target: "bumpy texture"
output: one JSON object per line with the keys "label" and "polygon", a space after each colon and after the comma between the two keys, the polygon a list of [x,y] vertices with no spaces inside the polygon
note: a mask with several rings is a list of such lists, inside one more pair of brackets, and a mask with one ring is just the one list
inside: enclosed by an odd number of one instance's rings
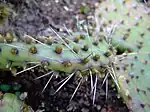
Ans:
{"label": "bumpy texture", "polygon": [[[35,65],[33,68],[37,66],[42,66],[45,68],[51,69],[55,71],[59,70],[68,73],[72,73],[79,71],[86,71],[90,72],[81,75],[92,74],[101,74],[107,71],[114,75],[113,77],[116,84],[116,77],[119,83],[118,90],[122,95],[130,109],[135,112],[139,112],[144,111],[148,112],[150,109],[150,101],[149,97],[150,87],[148,84],[148,79],[150,79],[149,71],[150,69],[149,63],[150,57],[149,52],[150,38],[149,13],[149,9],[145,7],[145,6],[134,1],[126,0],[108,0],[101,3],[99,7],[96,12],[96,21],[97,25],[96,29],[96,33],[93,37],[89,37],[88,33],[82,32],[75,33],[70,36],[61,37],[55,33],[58,37],[42,37],[39,41],[27,35],[24,36],[24,40],[17,40],[14,34],[10,32],[0,36],[0,57],[1,59],[0,64],[0,68],[5,69],[5,68],[13,70],[13,68],[17,66],[26,68],[25,67],[29,65]],[[116,57],[116,51],[120,55]],[[67,80],[73,76],[71,75]],[[53,29],[51,29],[54,33]]]}
{"label": "bumpy texture", "polygon": [[[100,33],[100,35],[104,35],[107,37],[111,38],[112,44],[116,45],[119,50],[125,50],[125,49],[129,51],[139,52],[140,51],[149,52],[149,48],[150,40],[149,35],[150,37],[150,25],[149,16],[150,12],[149,8],[145,6],[142,4],[138,3],[133,0],[119,0],[121,1],[115,0],[110,0],[112,1],[108,1],[104,2],[101,4],[99,10],[98,8],[96,12],[97,26],[97,31],[101,32]],[[112,34],[109,36],[110,32]]]}
{"label": "bumpy texture", "polygon": [[121,93],[125,100],[129,108],[134,112],[149,112],[150,110],[150,87],[149,83],[150,75],[150,49],[149,51],[150,44],[150,24],[149,20],[150,18],[149,16],[150,12],[149,8],[145,6],[142,4],[138,3],[133,0],[123,0],[125,1],[119,0],[110,0],[100,4],[99,9],[98,8],[96,12],[97,26],[97,32],[101,35],[105,35],[106,39],[111,40],[109,41],[114,47],[116,46],[118,53],[123,54],[115,57],[114,65],[115,71],[115,73],[118,79],[120,85],[120,89],[119,92]]}
{"label": "bumpy texture", "polygon": [[66,72],[71,73],[75,70],[83,70],[88,69],[93,67],[99,69],[102,64],[108,64],[108,57],[110,56],[106,56],[107,52],[109,52],[108,46],[106,42],[101,40],[100,38],[96,38],[88,37],[88,35],[84,34],[75,34],[70,37],[57,38],[45,37],[47,38],[42,38],[41,42],[31,42],[35,40],[29,37],[31,36],[25,36],[24,41],[25,42],[15,42],[15,38],[9,33],[8,32],[4,38],[1,34],[1,39],[2,43],[0,43],[0,47],[1,51],[0,52],[1,60],[0,67],[5,69],[7,65],[9,68],[17,66],[25,67],[26,65],[27,64],[31,62],[40,63],[50,69],[62,71]]}
{"label": "bumpy texture", "polygon": [[[149,83],[150,77],[150,52],[149,54],[145,53],[146,54],[138,53],[129,53],[129,54],[119,57],[118,55],[118,58],[116,68],[116,74],[118,77],[118,78],[120,85],[121,89],[120,91],[128,105],[129,108],[135,112],[149,112],[150,110],[150,87]],[[123,58],[125,59],[122,59]]]}

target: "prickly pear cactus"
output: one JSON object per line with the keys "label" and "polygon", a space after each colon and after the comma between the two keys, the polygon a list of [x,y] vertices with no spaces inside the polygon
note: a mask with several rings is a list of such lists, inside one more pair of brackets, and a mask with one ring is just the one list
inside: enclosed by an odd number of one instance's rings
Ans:
{"label": "prickly pear cactus", "polygon": [[115,57],[114,65],[115,71],[115,75],[116,75],[119,82],[120,87],[119,91],[123,97],[129,108],[134,112],[150,112],[150,87],[149,83],[150,77],[150,49],[149,51],[150,43],[150,20],[149,22],[150,16],[150,10],[145,6],[133,0],[108,0],[106,1],[101,3],[99,7],[96,12],[97,32],[100,32],[100,35],[105,35],[105,37],[122,55],[118,56]]}
{"label": "prickly pear cactus", "polygon": [[107,0],[100,5],[96,12],[97,26],[97,31],[100,32],[100,35],[105,35],[106,38],[110,38],[112,43],[113,44],[117,46],[118,50],[125,50],[138,52],[139,51],[149,52],[149,48],[150,40],[149,35],[150,37],[150,20],[149,22],[150,16],[150,12],[149,8],[140,3],[137,2],[133,0]]}
{"label": "prickly pear cactus", "polygon": [[[83,76],[82,71],[88,71],[89,73],[84,74],[96,75],[100,75],[106,71],[109,71],[105,74],[111,74],[112,77],[117,85],[119,91],[123,97],[127,104],[130,109],[135,112],[149,111],[150,102],[149,95],[149,90],[148,79],[150,79],[149,70],[150,70],[149,61],[150,60],[149,55],[150,36],[149,11],[145,6],[132,0],[107,0],[101,3],[95,14],[97,26],[96,27],[96,35],[90,37],[87,32],[79,32],[69,36],[61,36],[55,32],[52,28],[50,28],[58,37],[43,37],[38,40],[28,35],[25,35],[23,40],[18,40],[17,37],[9,32],[0,36],[0,68],[13,70],[16,66],[22,67],[26,69],[18,73],[14,74],[17,75],[25,71],[33,68],[39,66],[50,69],[53,71],[62,71],[67,73],[71,73],[58,90],[68,81],[75,72],[80,71]],[[92,90],[96,91],[96,80],[94,85],[91,80]],[[29,65],[36,65],[29,68],[25,68]],[[116,51],[117,51],[121,55],[117,56]],[[53,75],[52,74],[46,86],[51,79]],[[127,51],[127,55],[123,54]],[[75,95],[76,89],[74,93]]]}
{"label": "prickly pear cactus", "polygon": [[116,68],[116,74],[118,77],[119,82],[121,89],[119,92],[122,94],[128,106],[132,111],[137,112],[149,112],[150,110],[150,87],[149,83],[150,77],[150,53],[129,53],[130,54],[125,54],[120,57],[118,55],[118,58]]}
{"label": "prickly pear cactus", "polygon": [[2,99],[0,101],[0,112],[33,112],[32,109],[27,106],[24,102],[20,100],[13,94],[9,93],[5,93],[2,97],[1,95]]}
{"label": "prickly pear cactus", "polygon": [[11,68],[17,66],[25,67],[28,63],[33,62],[38,63],[45,66],[50,69],[62,71],[66,72],[71,73],[75,70],[83,70],[87,68],[92,67],[99,69],[100,64],[107,64],[109,55],[105,56],[109,52],[110,54],[109,47],[106,42],[101,40],[100,38],[96,38],[90,37],[86,34],[76,34],[70,37],[64,37],[56,38],[46,37],[39,41],[34,39],[33,38],[29,36],[25,36],[24,41],[20,42],[15,41],[15,39],[11,35],[7,33],[5,37],[1,35],[0,40],[1,40],[0,47],[0,55],[1,59],[0,64],[0,68]]}

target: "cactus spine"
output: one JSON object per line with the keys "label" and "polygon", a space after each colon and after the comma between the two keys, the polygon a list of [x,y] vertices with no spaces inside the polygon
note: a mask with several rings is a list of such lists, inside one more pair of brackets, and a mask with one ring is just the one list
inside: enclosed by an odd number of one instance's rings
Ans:
{"label": "cactus spine", "polygon": [[[1,36],[1,40],[5,40],[7,42],[3,41],[0,45],[1,50],[0,55],[3,60],[3,62],[1,62],[1,68],[6,68],[6,66],[10,64],[10,67],[19,66],[26,66],[23,64],[31,63],[29,62],[34,62],[41,63],[41,65],[47,64],[46,65],[46,67],[50,69],[62,71],[70,73],[74,71],[75,70],[82,70],[87,69],[91,67],[97,68],[97,70],[101,63],[106,64],[108,63],[108,57],[104,55],[107,51],[109,51],[107,44],[105,41],[100,41],[99,37],[97,39],[81,34],[76,35],[73,35],[73,37],[65,37],[63,38],[59,37],[63,40],[58,40],[50,38],[45,38],[45,44],[40,41],[29,43],[28,40],[34,40],[29,36],[25,36],[24,41],[25,42],[14,42],[12,37],[10,37],[12,40],[9,40],[9,38],[5,37],[5,39]],[[95,46],[94,42],[98,42]],[[48,44],[50,40],[51,44]]]}
{"label": "cactus spine", "polygon": [[[122,0],[116,1],[118,0],[106,1],[100,4],[100,5],[96,12],[97,24],[97,31],[102,35],[106,35],[108,38],[107,33],[111,32],[109,28],[114,27],[114,32],[112,29],[111,38],[111,42],[114,47],[116,46],[116,50],[119,51],[120,57],[119,55],[115,57],[114,70],[115,73],[119,82],[120,87],[119,91],[125,100],[129,108],[134,112],[149,112],[150,110],[150,100],[149,96],[150,94],[148,81],[150,78],[150,65],[149,67],[150,61],[150,52],[149,48],[150,44],[150,25],[149,18],[150,20],[149,13],[150,15],[149,8],[140,3],[137,2],[133,0]],[[101,24],[97,23],[101,21]]]}
{"label": "cactus spine", "polygon": [[[149,63],[150,57],[149,52],[150,36],[149,15],[149,11],[144,5],[137,2],[133,0],[107,0],[102,2],[99,7],[96,11],[96,24],[97,22],[96,31],[97,35],[91,37],[86,33],[76,33],[71,36],[63,37],[59,36],[53,29],[51,29],[57,36],[57,38],[46,37],[40,40],[36,40],[28,35],[24,36],[24,41],[16,41],[16,38],[8,33],[0,36],[0,59],[1,57],[0,66],[1,69],[10,68],[18,66],[25,67],[29,64],[34,63],[35,65],[34,67],[38,66],[42,66],[55,71],[62,71],[71,74],[65,82],[70,79],[75,72],[80,71],[82,76],[84,76],[82,71],[86,70],[90,72],[87,74],[96,74],[100,75],[104,74],[104,69],[108,71],[112,76],[116,84],[117,84],[118,90],[121,94],[126,102],[129,108],[135,112],[139,112],[144,111],[148,112],[150,109],[150,100],[148,96],[150,92],[148,83],[148,79],[150,79],[149,71],[150,69]],[[120,55],[116,56],[116,50]],[[16,73],[16,75],[20,73]]]}

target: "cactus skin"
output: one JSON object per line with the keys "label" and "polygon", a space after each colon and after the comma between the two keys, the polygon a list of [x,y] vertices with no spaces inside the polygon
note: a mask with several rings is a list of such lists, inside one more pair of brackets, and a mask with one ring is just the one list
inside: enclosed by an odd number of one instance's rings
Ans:
{"label": "cactus skin", "polygon": [[137,52],[149,52],[149,48],[150,40],[149,35],[150,37],[150,26],[149,15],[150,13],[148,7],[147,7],[142,4],[135,2],[137,1],[131,0],[119,0],[121,1],[115,0],[107,0],[107,1],[100,4],[99,9],[97,9],[96,13],[96,17],[99,23],[100,21],[101,23],[101,27],[97,26],[97,28],[100,33],[100,35],[106,35],[105,29],[110,29],[110,28],[112,25],[117,28],[114,28],[115,32],[111,35],[112,40],[112,44],[118,46],[117,48],[121,50],[127,50]]}
{"label": "cactus skin", "polygon": [[[46,67],[50,69],[57,70],[69,73],[71,73],[75,70],[84,70],[89,68],[92,67],[99,69],[100,64],[108,64],[108,57],[104,55],[108,52],[110,52],[107,43],[104,41],[99,41],[99,39],[94,38],[83,35],[77,34],[79,35],[73,35],[75,36],[68,38],[70,37],[65,38],[69,40],[67,45],[69,46],[69,48],[61,41],[57,39],[48,38],[44,39],[51,42],[50,43],[49,45],[45,43],[44,45],[40,43],[34,43],[36,42],[27,43],[31,41],[27,41],[29,40],[33,41],[27,35],[25,38],[24,42],[14,42],[12,37],[10,41],[6,34],[6,36],[1,36],[1,40],[6,40],[6,43],[2,42],[0,45],[1,52],[0,53],[1,60],[0,63],[0,67],[3,69],[10,64],[9,68],[10,67],[18,66],[23,67],[29,62],[38,62],[42,64],[47,64]],[[94,41],[98,43],[95,45]],[[97,58],[100,57],[100,59]]]}
{"label": "cactus skin", "polygon": [[[127,103],[128,107],[134,112],[149,112],[150,110],[150,87],[149,83],[150,77],[150,53],[130,53],[120,56],[118,56],[117,65],[115,66],[116,70],[116,74],[118,77],[119,83],[121,88],[119,92],[123,95],[124,98]],[[123,60],[120,58],[124,58]]]}
{"label": "cactus skin", "polygon": [[[108,0],[106,1],[101,3],[99,7],[96,12],[97,26],[97,31],[100,32],[100,35],[107,35],[106,29],[111,29],[109,28],[113,25],[116,27],[115,30],[111,35],[111,43],[114,47],[117,46],[117,51],[118,51],[125,54],[123,54],[115,57],[114,66],[116,75],[120,86],[120,90],[118,89],[119,93],[121,94],[129,108],[130,109],[134,112],[150,112],[150,87],[149,83],[150,77],[150,49],[149,51],[150,43],[150,23],[149,19],[150,19],[149,15],[150,13],[148,8],[142,4],[135,2],[137,1],[131,0]],[[98,22],[102,22],[100,26]]]}
{"label": "cactus skin", "polygon": [[24,102],[18,99],[14,94],[10,93],[5,93],[2,97],[2,99],[0,101],[0,112],[32,112],[34,111],[25,104],[24,103]]}
{"label": "cactus skin", "polygon": [[[0,36],[0,41],[2,41],[0,44],[0,57],[1,59],[0,64],[0,68],[4,69],[13,67],[18,66],[25,67],[28,62],[38,62],[45,65],[48,69],[63,71],[69,73],[73,73],[74,70],[84,70],[92,68],[96,69],[97,71],[101,71],[101,66],[110,65],[108,64],[114,62],[115,74],[120,84],[120,90],[118,90],[123,97],[127,104],[130,109],[135,112],[149,111],[150,102],[149,95],[149,90],[148,79],[150,79],[149,70],[150,70],[149,61],[150,60],[149,55],[150,33],[149,19],[149,14],[148,10],[144,8],[144,6],[134,1],[126,0],[123,1],[119,0],[110,1],[111,0],[100,3],[100,8],[96,11],[96,18],[99,22],[97,22],[97,31],[101,38],[95,37],[89,37],[84,33],[84,39],[82,33],[76,34],[71,37],[66,37],[64,40],[74,52],[71,51],[60,39],[52,38],[47,38],[41,41],[48,41],[44,44],[48,44],[46,46],[40,43],[32,42],[31,43],[32,39],[25,39],[26,42],[18,42],[14,40],[7,34],[3,40],[3,36]],[[122,52],[128,51],[134,53],[128,53],[125,58],[124,55],[116,56],[113,50],[111,52],[112,44],[115,48],[117,45],[117,50],[122,50]],[[111,24],[114,24],[118,26],[115,30],[116,31],[112,33]],[[96,59],[92,56],[100,57],[100,59],[96,58]],[[106,35],[110,33],[112,36]],[[108,38],[104,38],[104,36],[108,36]],[[106,40],[110,39],[110,43]],[[135,77],[130,75],[135,74]],[[104,19],[101,24],[99,23]],[[110,30],[107,33],[106,30]],[[134,59],[136,55],[137,59]],[[94,61],[94,59],[98,61]],[[122,58],[122,60],[119,59]]]}

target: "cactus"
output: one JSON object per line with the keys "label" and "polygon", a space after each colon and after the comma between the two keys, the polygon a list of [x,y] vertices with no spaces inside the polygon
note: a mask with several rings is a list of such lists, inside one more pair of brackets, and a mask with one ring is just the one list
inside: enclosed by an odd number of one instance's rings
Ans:
{"label": "cactus", "polygon": [[114,75],[115,73],[118,80],[120,89],[118,89],[119,92],[122,96],[130,109],[134,112],[149,112],[150,110],[150,97],[149,99],[150,93],[149,87],[150,71],[150,52],[149,48],[150,44],[150,31],[149,12],[150,14],[148,7],[145,6],[133,0],[124,0],[117,1],[109,0],[100,4],[100,5],[96,12],[97,26],[97,32],[109,39],[111,44],[115,47],[118,52],[118,54],[123,54],[121,55],[115,56],[115,62],[113,59],[114,65]]}
{"label": "cactus", "polygon": [[5,37],[1,35],[1,39],[0,48],[1,49],[0,54],[1,59],[2,59],[0,63],[0,67],[4,69],[6,66],[10,68],[17,66],[25,67],[27,63],[34,62],[40,63],[50,69],[62,71],[66,72],[71,73],[75,70],[83,70],[87,68],[87,69],[91,67],[98,68],[102,63],[107,65],[108,61],[108,57],[104,55],[109,51],[109,49],[107,44],[105,41],[101,41],[101,39],[97,38],[98,39],[86,36],[88,35],[78,34],[74,35],[71,37],[60,37],[60,40],[55,38],[46,38],[43,40],[40,41],[46,41],[43,43],[37,40],[36,41],[38,42],[30,42],[35,40],[31,37],[29,36],[25,36],[24,41],[20,42],[15,42],[15,38],[13,41],[13,36],[10,35],[10,33],[7,33]]}
{"label": "cactus", "polygon": [[[127,50],[131,52],[140,52],[144,51],[145,52],[149,52],[148,45],[149,47],[150,37],[149,39],[150,32],[149,11],[148,7],[147,7],[142,4],[138,3],[133,0],[124,0],[119,1],[115,0],[110,0],[112,1],[107,1],[102,3],[99,7],[100,7],[96,12],[96,17],[98,21],[97,25],[97,29],[100,33],[100,35],[103,35],[110,36],[105,34],[108,32],[108,33],[111,31],[109,31],[113,26],[113,30],[111,34],[111,41],[113,45],[116,45],[118,50]],[[101,21],[101,24],[99,24],[100,23]]]}
{"label": "cactus", "polygon": [[[27,70],[33,69],[34,67],[41,66],[48,69],[53,71],[49,73],[37,78],[38,79],[51,73],[55,71],[62,71],[71,74],[56,91],[56,92],[78,71],[80,71],[80,78],[84,77],[84,75],[92,75],[98,74],[99,76],[107,74],[111,75],[118,88],[119,93],[121,94],[130,109],[134,111],[149,111],[150,106],[149,91],[148,79],[150,78],[149,72],[150,68],[149,63],[150,58],[149,55],[150,34],[149,17],[149,12],[147,8],[142,4],[138,3],[133,0],[107,0],[102,2],[99,7],[96,11],[96,35],[89,36],[88,32],[78,32],[73,34],[73,35],[62,37],[58,34],[51,28],[51,29],[58,37],[44,37],[38,40],[28,35],[24,36],[23,40],[17,40],[17,37],[9,32],[6,33],[6,35],[0,35],[0,69],[9,69],[13,70],[17,66],[25,68],[29,65],[36,65],[26,69],[18,73],[14,73],[17,75]],[[91,91],[96,91],[96,80],[94,84],[91,80]],[[44,89],[51,79],[53,75],[52,74]],[[72,97],[73,97],[77,89],[76,89]],[[76,87],[78,88],[81,83]],[[116,54],[116,50],[119,55]],[[86,73],[83,71],[87,71]]]}
{"label": "cactus", "polygon": [[1,95],[2,99],[0,99],[0,112],[33,112],[33,110],[27,106],[24,102],[18,99],[14,94],[10,93],[5,93],[2,97]]}
{"label": "cactus", "polygon": [[[125,100],[129,108],[134,112],[149,112],[150,110],[150,86],[148,82],[149,82],[150,78],[150,57],[150,53],[128,53],[130,54],[125,54],[121,56],[118,56],[117,65],[115,66],[116,70],[116,74],[118,78],[120,86],[121,89],[119,91]],[[125,59],[122,59],[123,58]]]}

